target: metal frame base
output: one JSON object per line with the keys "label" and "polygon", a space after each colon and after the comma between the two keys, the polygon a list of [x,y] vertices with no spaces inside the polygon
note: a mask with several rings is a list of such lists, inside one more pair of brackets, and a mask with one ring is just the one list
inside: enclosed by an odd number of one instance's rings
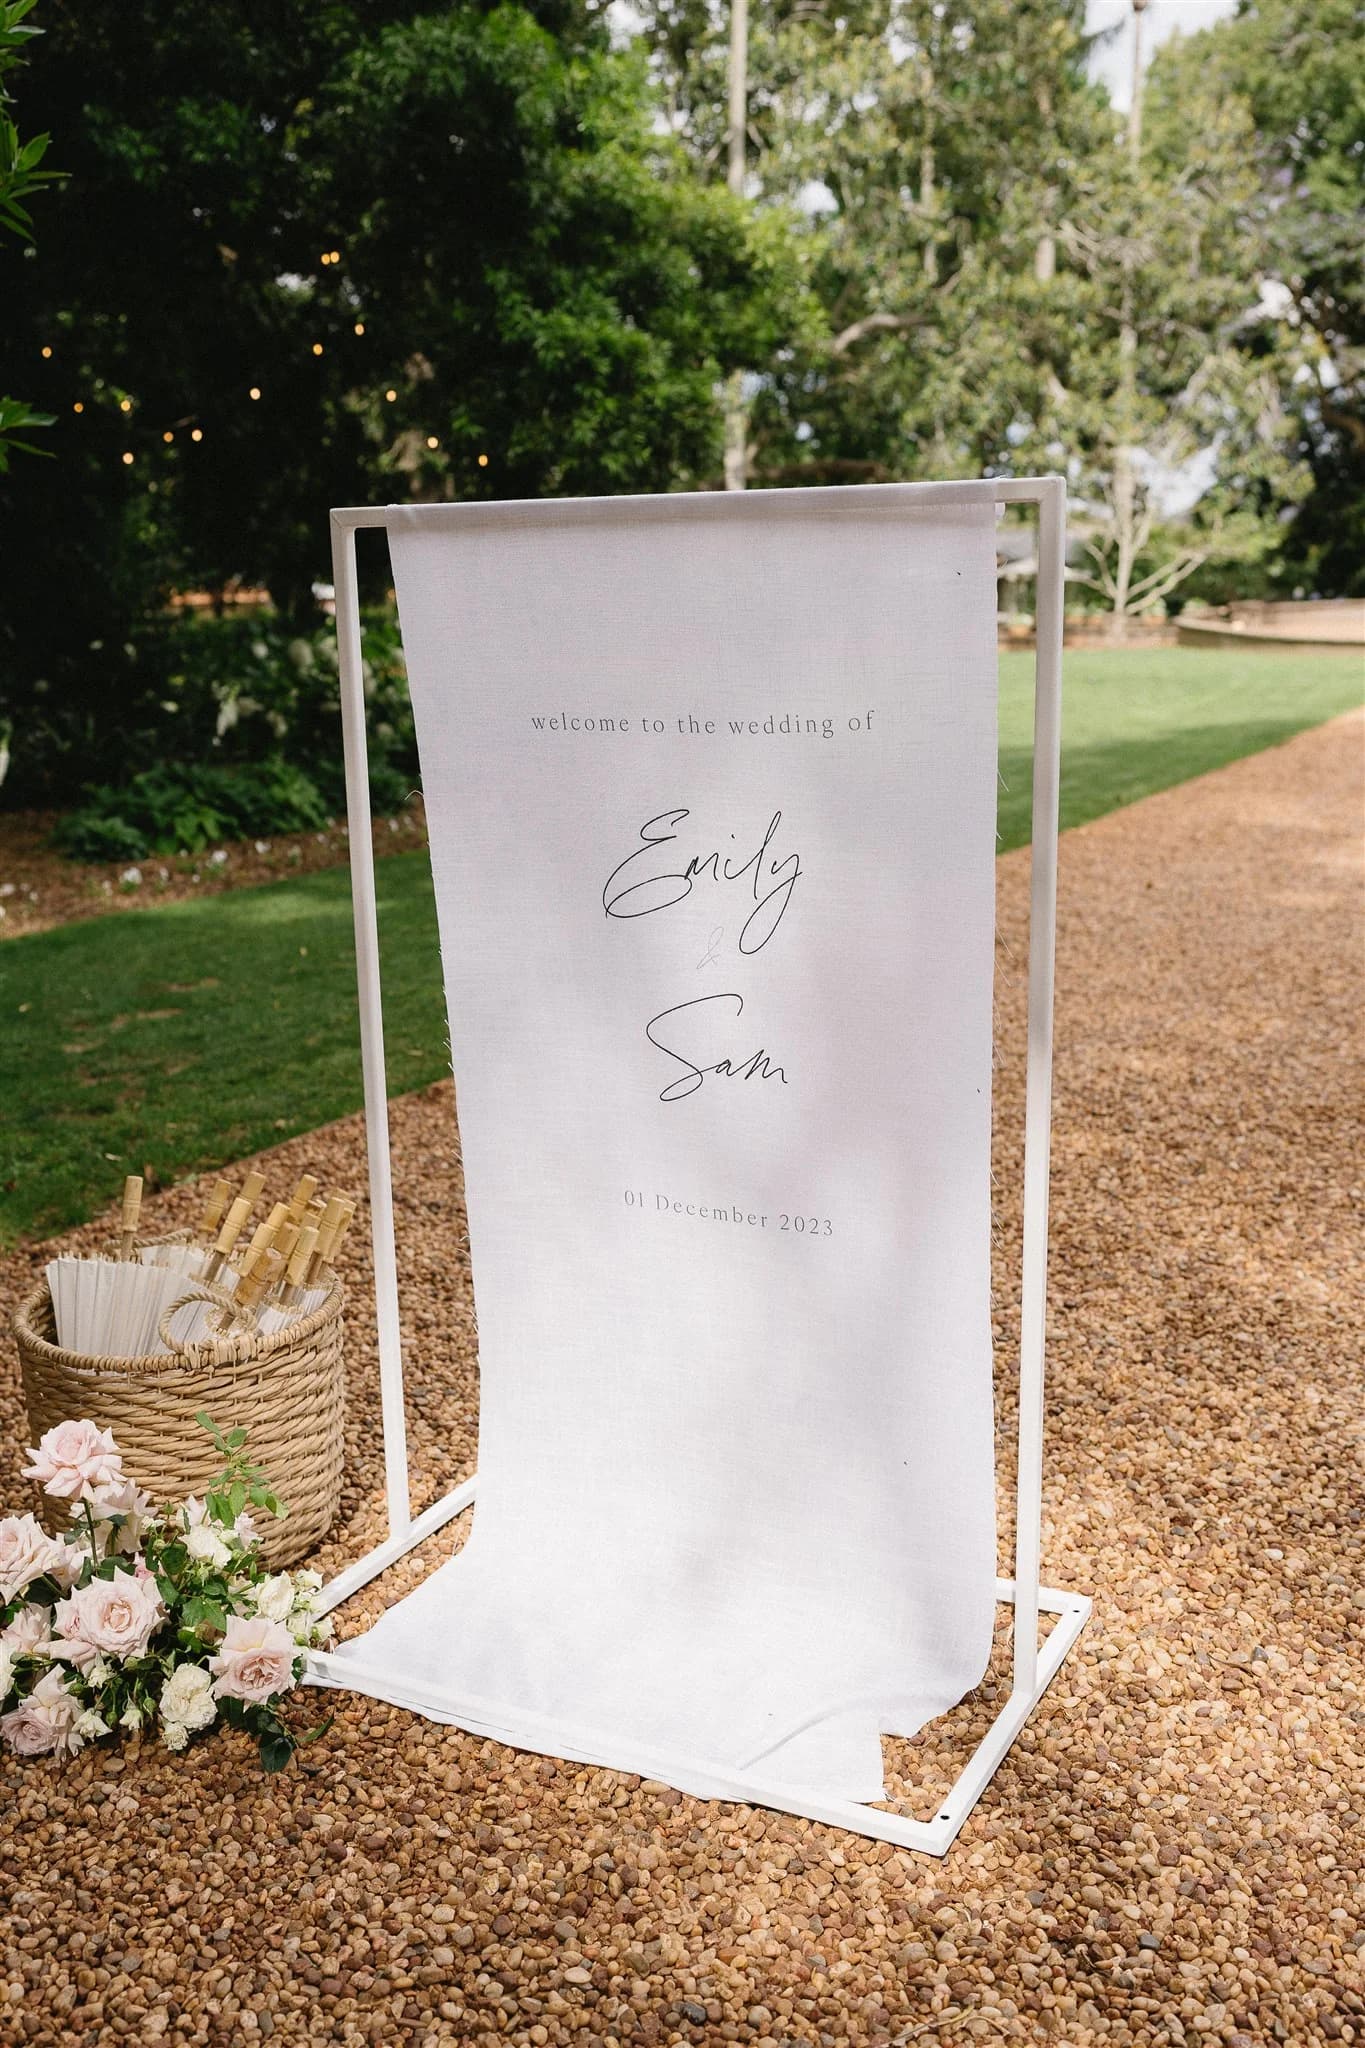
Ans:
{"label": "metal frame base", "polygon": [[[945,1856],[1085,1626],[1093,1603],[1084,1597],[1040,1586],[1038,1609],[1057,1618],[1039,1649],[1032,1688],[1014,1689],[930,1819],[924,1821],[851,1800],[832,1799],[697,1759],[663,1755],[614,1733],[599,1737],[499,1704],[405,1681],[395,1704],[432,1715],[481,1737],[497,1739],[522,1750],[633,1773],[690,1792],[704,1785],[703,1795],[788,1813],[937,1857]],[[318,1611],[330,1612],[473,1504],[478,1485],[475,1475],[427,1508],[401,1535],[393,1535],[327,1582]],[[377,1699],[394,1699],[389,1674],[348,1656],[315,1650],[306,1652],[303,1683],[356,1691]],[[1015,1582],[997,1579],[997,1600],[1015,1607]]]}

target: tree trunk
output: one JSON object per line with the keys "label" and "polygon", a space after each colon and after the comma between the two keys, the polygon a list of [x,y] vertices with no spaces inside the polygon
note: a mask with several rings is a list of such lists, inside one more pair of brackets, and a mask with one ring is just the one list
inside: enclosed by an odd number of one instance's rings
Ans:
{"label": "tree trunk", "polygon": [[[1118,645],[1128,639],[1130,593],[1136,564],[1138,507],[1137,477],[1134,460],[1137,419],[1137,337],[1131,236],[1125,239],[1118,344],[1119,357],[1116,408],[1119,438],[1115,453],[1112,496],[1116,551],[1114,593],[1108,638]],[[1131,93],[1127,133],[1131,167],[1135,183],[1140,168],[1143,98],[1141,18],[1149,0],[1131,0],[1133,21]]]}
{"label": "tree trunk", "polygon": [[[730,191],[740,197],[744,196],[747,116],[747,68],[748,0],[731,0],[728,91],[727,184]],[[726,490],[745,490],[747,483],[748,454],[742,371],[735,371],[727,378],[724,429],[724,482]]]}

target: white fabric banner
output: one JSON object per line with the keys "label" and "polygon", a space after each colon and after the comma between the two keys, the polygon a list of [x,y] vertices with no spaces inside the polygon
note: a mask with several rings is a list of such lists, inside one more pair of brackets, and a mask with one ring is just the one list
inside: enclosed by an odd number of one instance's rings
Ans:
{"label": "white fabric banner", "polygon": [[838,1797],[883,1796],[880,1732],[910,1734],[980,1681],[988,1659],[996,1600],[988,1233],[996,755],[995,514],[989,502],[929,505],[894,487],[497,505],[391,513],[391,545],[429,820],[465,1168],[481,1367],[479,1493],[466,1549],[339,1652],[385,1671],[385,1696],[439,1686],[455,1721],[527,1746],[627,1768],[642,1748],[700,1793],[707,1763]]}

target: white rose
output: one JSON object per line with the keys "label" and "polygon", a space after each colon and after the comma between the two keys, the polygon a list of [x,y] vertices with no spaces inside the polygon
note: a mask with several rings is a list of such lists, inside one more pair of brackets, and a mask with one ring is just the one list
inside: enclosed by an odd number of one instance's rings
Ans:
{"label": "white rose", "polygon": [[[105,1549],[113,1537],[116,1550],[128,1555],[136,1555],[142,1532],[151,1514],[152,1502],[131,1477],[126,1475],[95,1488],[89,1498],[100,1549]],[[83,1515],[83,1503],[73,1503],[73,1518]],[[116,1515],[122,1518],[116,1530],[112,1517]]]}
{"label": "white rose", "polygon": [[30,1603],[22,1608],[0,1635],[0,1643],[7,1645],[15,1656],[26,1653],[40,1653],[46,1651],[51,1639],[51,1611],[37,1603]]}
{"label": "white rose", "polygon": [[216,1717],[216,1704],[212,1694],[212,1683],[209,1673],[203,1667],[183,1662],[175,1670],[162,1689],[159,1705],[163,1722],[182,1725],[187,1732],[208,1726]]}
{"label": "white rose", "polygon": [[214,1526],[207,1522],[199,1522],[188,1529],[185,1539],[185,1546],[191,1558],[218,1568],[228,1565],[232,1560],[232,1552]]}
{"label": "white rose", "polygon": [[68,1591],[74,1589],[85,1567],[89,1553],[80,1540],[69,1537],[58,1540],[51,1573],[57,1584]]}
{"label": "white rose", "polygon": [[162,1734],[166,1747],[173,1751],[183,1750],[187,1745],[189,1738],[189,1731],[184,1723],[162,1719]]}
{"label": "white rose", "polygon": [[255,1612],[273,1621],[284,1621],[289,1618],[295,1603],[295,1586],[289,1573],[282,1572],[258,1584],[255,1590]]}
{"label": "white rose", "polygon": [[47,1534],[30,1512],[22,1516],[9,1516],[0,1521],[0,1602],[8,1602],[42,1576],[56,1576],[64,1563],[65,1547]]}
{"label": "white rose", "polygon": [[8,1644],[0,1643],[0,1705],[2,1705],[10,1690],[13,1682],[14,1653]]}

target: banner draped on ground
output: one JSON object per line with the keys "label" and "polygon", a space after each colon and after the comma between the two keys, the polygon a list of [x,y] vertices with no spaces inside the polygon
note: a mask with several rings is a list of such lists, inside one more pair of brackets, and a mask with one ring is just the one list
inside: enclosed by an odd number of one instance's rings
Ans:
{"label": "banner draped on ground", "polygon": [[534,1748],[628,1768],[642,1748],[703,1795],[708,1764],[858,1800],[883,1796],[879,1732],[912,1733],[981,1679],[996,1606],[989,1248],[996,721],[994,515],[989,504],[932,506],[892,488],[454,507],[442,523],[392,512],[391,544],[429,821],[466,1179],[481,1372],[479,1491],[467,1547],[340,1652],[386,1672],[385,1697],[417,1705],[404,1686],[441,1688],[452,1721]]}

